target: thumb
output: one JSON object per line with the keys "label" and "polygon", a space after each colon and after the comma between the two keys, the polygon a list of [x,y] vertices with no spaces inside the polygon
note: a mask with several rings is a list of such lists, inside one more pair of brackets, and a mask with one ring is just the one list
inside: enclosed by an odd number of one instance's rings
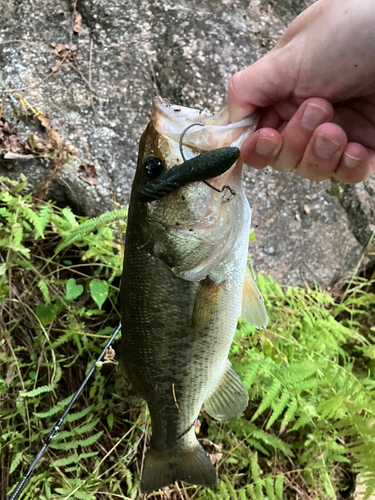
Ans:
{"label": "thumb", "polygon": [[237,73],[232,77],[228,87],[228,104],[231,123],[241,120],[252,113],[258,107],[267,107],[272,105],[279,101],[287,99],[293,95],[293,80],[290,69],[291,65],[283,61],[282,51],[274,50],[260,59],[252,65]]}

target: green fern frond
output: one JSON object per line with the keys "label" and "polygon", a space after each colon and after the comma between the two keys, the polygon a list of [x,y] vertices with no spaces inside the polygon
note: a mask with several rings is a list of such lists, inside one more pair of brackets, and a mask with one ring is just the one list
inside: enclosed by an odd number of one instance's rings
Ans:
{"label": "green fern frond", "polygon": [[35,229],[35,238],[39,237],[44,238],[43,231],[43,227],[41,223],[39,215],[33,210],[29,207],[25,205],[20,205],[19,207],[19,211],[21,215],[30,222],[32,223]]}
{"label": "green fern frond", "polygon": [[70,207],[66,207],[61,210],[61,213],[64,218],[67,222],[69,222],[71,228],[75,228],[77,225],[77,221],[75,216],[72,211]]}
{"label": "green fern frond", "polygon": [[285,388],[284,388],[278,401],[274,401],[272,404],[273,412],[267,424],[266,429],[267,430],[269,429],[279,416],[280,416],[287,406],[291,396],[290,397],[290,392]]}
{"label": "green fern frond", "polygon": [[256,453],[255,452],[251,458],[250,464],[251,468],[251,472],[253,480],[254,481],[256,481],[258,479],[260,479],[260,474],[258,462],[258,454]]}
{"label": "green fern frond", "polygon": [[98,452],[87,452],[89,453],[85,453],[77,455],[78,454],[71,455],[65,458],[55,460],[49,464],[49,467],[61,467],[73,464],[77,464],[80,460],[82,460],[86,458],[90,458],[98,455]]}
{"label": "green fern frond", "polygon": [[283,440],[272,434],[262,430],[262,429],[257,428],[254,430],[252,435],[266,444],[272,447],[281,451],[286,455],[293,456],[293,453],[289,445],[283,441]]}
{"label": "green fern frond", "polygon": [[283,419],[281,423],[281,431],[282,433],[282,429],[286,427],[294,418],[298,408],[298,401],[296,397],[292,397],[290,401],[287,409],[284,415]]}
{"label": "green fern frond", "polygon": [[13,457],[10,467],[9,472],[11,475],[18,466],[21,463],[23,455],[23,452],[19,452],[15,454],[14,459]]}
{"label": "green fern frond", "polygon": [[84,409],[78,412],[74,413],[69,413],[66,418],[66,422],[71,422],[76,421],[84,417],[89,414],[93,410],[94,406],[95,405],[91,405],[84,408]]}
{"label": "green fern frond", "polygon": [[41,208],[39,214],[39,221],[41,230],[41,234],[43,235],[48,223],[51,221],[51,217],[53,212],[53,209],[50,203],[45,203]]}
{"label": "green fern frond", "polygon": [[56,442],[58,442],[71,437],[74,436],[82,435],[83,434],[92,432],[100,420],[99,418],[95,419],[94,419],[90,422],[83,425],[79,427],[77,427],[72,430],[61,431],[55,439]]}
{"label": "green fern frond", "polygon": [[259,407],[255,413],[252,418],[252,422],[253,421],[268,408],[271,406],[271,405],[279,395],[281,391],[282,387],[282,385],[279,379],[275,378],[265,397],[263,399]]}
{"label": "green fern frond", "polygon": [[115,211],[109,212],[98,217],[90,219],[77,227],[73,231],[69,232],[64,241],[57,246],[56,253],[62,252],[62,250],[76,242],[83,239],[84,237],[103,226],[120,219],[127,217],[127,209],[123,209]]}
{"label": "green fern frond", "polygon": [[50,392],[54,390],[54,386],[50,384],[38,387],[30,391],[22,390],[19,393],[19,397],[24,398],[30,398],[35,397],[43,393],[45,393]]}
{"label": "green fern frond", "polygon": [[51,407],[48,411],[44,412],[34,412],[35,417],[39,418],[38,419],[42,418],[46,418],[54,415],[60,412],[61,411],[69,404],[73,397],[73,395],[71,395],[58,403],[54,406]]}
{"label": "green fern frond", "polygon": [[64,443],[60,442],[52,442],[50,446],[55,449],[66,450],[64,451],[75,449],[79,447],[79,446],[83,447],[87,447],[93,445],[102,435],[104,431],[99,431],[99,432],[87,438],[82,440],[78,440],[74,439],[69,441],[69,442]]}
{"label": "green fern frond", "polygon": [[50,303],[50,298],[48,288],[45,281],[44,280],[40,280],[37,285],[40,290],[42,293],[45,303],[48,304]]}
{"label": "green fern frond", "polygon": [[283,500],[283,475],[280,474],[276,476],[275,483],[275,492],[277,500]]}
{"label": "green fern frond", "polygon": [[271,476],[267,476],[264,481],[266,493],[268,498],[268,500],[276,500],[276,498],[274,490],[274,482],[272,477]]}

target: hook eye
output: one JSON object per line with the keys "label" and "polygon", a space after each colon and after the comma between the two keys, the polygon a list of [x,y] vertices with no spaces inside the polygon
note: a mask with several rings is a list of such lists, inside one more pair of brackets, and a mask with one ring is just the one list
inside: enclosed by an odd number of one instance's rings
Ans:
{"label": "hook eye", "polygon": [[[232,200],[236,195],[236,193],[229,185],[225,185],[220,189],[219,189],[215,187],[205,180],[202,181],[208,186],[215,191],[219,193],[224,193],[222,198],[224,202],[228,202]],[[185,128],[181,134],[179,142],[179,147],[182,159],[185,163],[186,159],[183,150],[183,139],[187,131],[194,126],[204,126],[202,123],[198,122],[192,124]],[[231,194],[227,197],[225,196],[228,190]]]}

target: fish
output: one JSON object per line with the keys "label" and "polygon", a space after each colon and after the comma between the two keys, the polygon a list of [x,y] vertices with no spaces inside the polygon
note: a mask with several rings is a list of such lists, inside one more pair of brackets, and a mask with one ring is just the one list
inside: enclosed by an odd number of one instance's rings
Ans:
{"label": "fish", "polygon": [[[236,157],[232,166],[222,173],[204,181],[178,183],[160,198],[152,200],[142,198],[145,188],[177,166],[183,171],[184,165],[195,158],[207,159],[208,152],[222,148],[239,148],[244,140],[256,129],[257,117],[251,116],[238,123],[229,123],[228,109],[224,108],[217,113],[175,105],[157,96],[153,101],[150,121],[140,140],[138,159],[129,206],[120,297],[122,324],[122,337],[119,378],[125,377],[130,391],[146,400],[151,418],[152,434],[145,458],[140,487],[142,494],[158,490],[178,480],[207,487],[213,486],[217,479],[216,469],[196,437],[195,426],[202,406],[212,418],[220,420],[229,419],[246,410],[249,393],[227,359],[239,316],[259,329],[267,325],[267,314],[260,291],[247,272],[248,238],[250,230],[251,212],[242,184],[242,161]],[[225,184],[236,194],[228,198],[221,190]]]}

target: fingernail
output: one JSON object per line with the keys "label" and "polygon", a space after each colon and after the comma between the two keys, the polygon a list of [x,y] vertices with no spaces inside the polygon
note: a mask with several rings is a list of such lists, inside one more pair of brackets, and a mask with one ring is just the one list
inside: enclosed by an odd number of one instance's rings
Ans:
{"label": "fingernail", "polygon": [[266,137],[259,137],[256,143],[255,151],[260,155],[265,156],[269,155],[274,152],[277,146],[277,144],[273,139]]}
{"label": "fingernail", "polygon": [[336,142],[332,140],[332,139],[321,134],[318,134],[315,143],[315,151],[317,155],[324,159],[330,158],[338,149],[340,145]]}
{"label": "fingernail", "polygon": [[355,157],[345,153],[343,157],[343,160],[345,167],[349,168],[353,168],[357,166],[360,160],[360,158]]}
{"label": "fingernail", "polygon": [[301,123],[304,129],[312,131],[318,126],[325,122],[329,114],[327,110],[321,106],[313,103],[309,103],[306,107],[304,112],[302,116]]}

